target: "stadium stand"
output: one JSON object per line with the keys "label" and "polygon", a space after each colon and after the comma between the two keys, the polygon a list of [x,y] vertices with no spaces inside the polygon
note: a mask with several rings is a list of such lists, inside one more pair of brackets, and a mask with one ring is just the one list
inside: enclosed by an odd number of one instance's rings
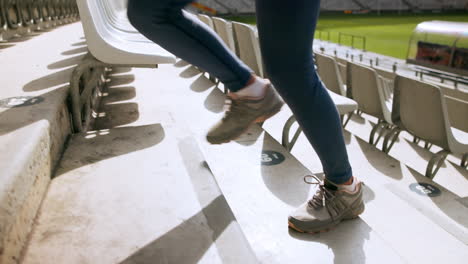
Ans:
{"label": "stadium stand", "polygon": [[[468,0],[355,0],[351,1],[345,0],[328,0],[321,2],[321,9],[325,11],[356,11],[363,10],[386,11],[402,11],[447,10],[463,10],[468,8]],[[216,10],[218,14],[250,14],[255,12],[255,7],[254,0],[225,1],[217,0],[200,0],[199,2]]]}
{"label": "stadium stand", "polygon": [[50,0],[42,0],[38,1],[34,0],[0,0],[0,41],[6,41],[12,38],[28,34],[32,32],[41,30],[76,21],[78,17],[78,11],[74,0],[62,0],[58,1]]}
{"label": "stadium stand", "polygon": [[[81,22],[57,28],[26,41],[6,44],[0,53],[3,86],[0,90],[0,264],[73,263],[316,263],[348,263],[351,255],[354,263],[465,263],[468,256],[468,198],[466,179],[468,135],[468,93],[452,88],[441,88],[415,80],[414,71],[397,69],[393,63],[376,63],[357,53],[338,57],[338,52],[331,56],[316,55],[319,73],[324,79],[333,78],[337,94],[330,93],[340,115],[357,110],[356,102],[345,96],[343,82],[347,83],[348,95],[358,101],[361,111],[353,116],[344,134],[354,172],[365,181],[365,198],[368,210],[358,219],[344,223],[331,233],[309,236],[288,231],[285,224],[286,216],[309,197],[312,189],[303,183],[303,176],[314,173],[322,178],[320,162],[298,128],[291,141],[290,134],[295,121],[288,107],[261,126],[254,126],[235,143],[212,147],[204,139],[207,127],[219,120],[225,95],[220,91],[222,84],[212,82],[198,69],[145,40],[131,26],[125,14],[125,0],[79,0]],[[1,34],[8,38],[77,20],[75,1],[54,0],[30,1],[0,0],[0,22]],[[244,47],[235,42],[243,41],[248,52],[238,53],[245,62],[253,62],[258,74],[263,74],[255,27],[235,22],[233,28],[226,26],[221,34],[237,34],[223,37],[232,49]],[[361,139],[369,136],[369,124],[395,128],[385,142],[392,140],[392,157],[385,143],[383,152]],[[227,13],[252,11],[251,0],[236,1],[211,1]],[[427,142],[425,150],[407,142],[411,135]],[[346,6],[362,9],[366,0],[346,2]],[[343,1],[327,1],[328,9],[338,8]],[[444,172],[439,183],[432,180],[439,169]],[[387,103],[393,100],[393,115],[390,121]],[[375,96],[368,108],[361,103],[371,95]],[[401,97],[392,93],[394,78]],[[409,149],[416,149],[415,157],[407,159]],[[430,149],[432,144],[439,148],[434,156]],[[424,163],[426,175],[416,164]],[[411,75],[411,79],[396,76],[401,74]],[[155,70],[159,63],[170,63]],[[220,4],[236,2],[233,7]],[[340,82],[338,72],[345,74]],[[224,25],[231,22],[218,19]],[[358,60],[370,67],[357,64]],[[425,118],[438,123],[425,122]]]}

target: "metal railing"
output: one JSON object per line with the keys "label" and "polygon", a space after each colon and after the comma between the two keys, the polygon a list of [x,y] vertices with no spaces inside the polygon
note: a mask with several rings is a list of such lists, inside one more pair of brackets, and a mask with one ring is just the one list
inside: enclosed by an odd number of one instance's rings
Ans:
{"label": "metal railing", "polygon": [[[321,30],[316,30],[315,34],[315,38],[317,38],[321,40],[333,42],[337,43],[340,45],[349,46],[356,49],[361,49],[365,51],[366,51],[367,44],[367,40],[365,36],[358,35],[340,32],[333,32]],[[332,37],[332,33],[335,33],[335,38],[333,39]]]}

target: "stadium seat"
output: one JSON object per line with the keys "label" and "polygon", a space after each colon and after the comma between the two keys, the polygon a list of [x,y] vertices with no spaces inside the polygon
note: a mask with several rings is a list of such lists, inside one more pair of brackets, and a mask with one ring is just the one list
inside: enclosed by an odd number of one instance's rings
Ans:
{"label": "stadium seat", "polygon": [[[6,7],[3,1],[1,0],[0,1],[0,34],[7,30],[7,26],[6,19],[5,15]],[[0,40],[2,39],[0,36]]]}
{"label": "stadium seat", "polygon": [[344,96],[346,96],[346,92],[345,87],[341,78],[340,71],[338,65],[336,61],[333,57],[319,53],[315,53],[315,59],[317,67],[317,71],[326,88],[332,91],[337,94]]}
{"label": "stadium seat", "polygon": [[252,26],[245,24],[236,22],[232,22],[233,29],[236,43],[237,51],[239,58],[256,73],[259,77],[265,77],[263,68],[263,64],[258,39],[256,32]]}
{"label": "stadium seat", "polygon": [[110,23],[120,30],[125,31],[129,33],[140,33],[133,26],[128,19],[127,14],[127,8],[128,0],[104,0],[100,3],[104,6],[104,10],[108,16]]}
{"label": "stadium seat", "polygon": [[[394,127],[391,118],[392,95],[385,87],[384,78],[379,76],[375,70],[366,66],[350,62],[347,62],[347,95],[358,103],[358,109],[363,112],[378,119],[377,123],[372,130],[370,135],[369,142],[371,144],[376,145],[379,141],[383,132]],[[377,134],[381,135],[376,140],[375,137]]]}
{"label": "stadium seat", "polygon": [[[109,21],[106,25],[109,31],[114,33],[114,34],[127,41],[144,42],[153,44],[153,42],[144,36],[133,27],[130,23],[126,15],[127,8],[123,4],[119,6],[112,2],[112,0],[102,0],[97,3],[100,9],[103,16],[103,20]],[[122,14],[118,15],[120,11]]]}
{"label": "stadium seat", "polygon": [[234,39],[232,25],[231,23],[221,18],[217,17],[213,17],[212,19],[214,24],[214,27],[216,32],[230,49],[232,51],[236,54],[236,49]]}
{"label": "stadium seat", "polygon": [[212,17],[206,16],[208,15],[198,14],[198,18],[204,23],[210,27],[210,28],[214,30],[215,28],[214,29],[214,24],[211,18]]}
{"label": "stadium seat", "polygon": [[5,11],[5,18],[9,29],[13,29],[13,30],[18,28],[22,25],[21,22],[21,14],[19,5],[18,0],[2,0],[4,1]]}
{"label": "stadium seat", "polygon": [[[466,116],[468,116],[468,103],[463,101],[452,98],[445,98],[440,88],[436,86],[416,80],[404,77],[398,76],[395,82],[395,89],[392,113],[392,121],[396,126],[386,136],[384,142],[384,151],[388,153],[391,147],[398,137],[401,130],[407,131],[414,136],[422,139],[431,144],[439,146],[442,150],[433,155],[427,166],[425,176],[432,179],[436,174],[444,162],[449,153],[462,155],[461,167],[466,167],[468,160],[468,125],[466,121]],[[458,109],[450,118],[448,111],[452,108]]]}
{"label": "stadium seat", "polygon": [[31,0],[20,0],[19,4],[19,8],[21,15],[21,21],[23,26],[29,26],[33,24],[34,23],[33,19],[32,8],[32,4]]}
{"label": "stadium seat", "polygon": [[[153,68],[162,63],[175,63],[176,57],[159,46],[153,43],[137,41],[131,41],[127,39],[130,33],[118,30],[112,25],[108,17],[99,3],[102,0],[83,0],[77,2],[83,28],[90,53],[74,70],[70,84],[70,90],[72,106],[72,114],[74,127],[75,131],[80,132],[85,130],[87,120],[89,115],[90,103],[90,97],[93,92],[93,87],[86,84],[84,88],[81,80],[88,72],[92,72],[96,69],[100,70],[105,67],[116,66],[142,67]],[[95,82],[92,79],[90,83]]]}
{"label": "stadium seat", "polygon": [[138,42],[132,41],[124,41],[126,35],[116,30],[109,30],[112,28],[109,21],[99,6],[99,0],[82,0],[84,1],[77,1],[88,48],[94,57],[104,63],[112,65],[128,65],[144,67],[156,67],[157,64],[164,63],[175,63],[175,56],[153,43]]}
{"label": "stadium seat", "polygon": [[[332,91],[328,91],[333,101],[337,108],[339,115],[342,116],[349,114],[358,109],[358,104],[353,100],[344,96],[337,94]],[[291,116],[286,122],[283,128],[282,137],[282,145],[289,151],[291,151],[295,144],[302,130],[299,126],[292,137],[290,136],[292,127],[296,121],[295,117]]]}

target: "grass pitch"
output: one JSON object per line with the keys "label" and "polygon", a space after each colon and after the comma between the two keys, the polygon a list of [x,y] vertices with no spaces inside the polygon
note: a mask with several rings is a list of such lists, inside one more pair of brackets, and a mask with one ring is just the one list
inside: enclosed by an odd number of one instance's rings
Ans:
{"label": "grass pitch", "polygon": [[[417,24],[425,21],[438,20],[464,22],[468,22],[468,13],[449,13],[393,14],[385,13],[380,15],[376,14],[339,14],[321,13],[317,27],[316,38],[329,39],[333,42],[338,42],[338,32],[366,37],[366,50],[398,58],[405,59],[407,54],[408,44],[413,30]],[[255,24],[255,17],[250,16],[246,17],[229,17],[229,19],[251,24]],[[346,45],[351,45],[351,37],[342,37],[342,42]],[[362,40],[356,39],[354,45],[358,48],[362,48]]]}

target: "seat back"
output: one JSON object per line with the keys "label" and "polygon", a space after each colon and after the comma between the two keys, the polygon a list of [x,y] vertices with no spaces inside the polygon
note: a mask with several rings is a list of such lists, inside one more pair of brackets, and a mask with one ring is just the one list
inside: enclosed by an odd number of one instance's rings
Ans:
{"label": "seat back", "polygon": [[334,58],[323,54],[315,53],[315,58],[317,67],[317,71],[326,88],[332,91],[337,94],[345,96],[346,94],[341,77],[339,69],[337,63]]}
{"label": "seat back", "polygon": [[97,3],[101,6],[103,11],[102,13],[106,15],[108,19],[110,24],[117,29],[123,31],[131,33],[136,33],[138,32],[130,23],[127,16],[127,8],[128,0],[102,0]]}
{"label": "seat back", "polygon": [[381,81],[378,75],[374,69],[356,63],[348,62],[347,65],[347,92],[348,96],[354,99],[358,104],[359,109],[366,113],[379,119],[384,120],[389,123],[391,123],[391,98],[385,92]]}
{"label": "seat back", "polygon": [[204,23],[210,27],[210,28],[214,30],[215,29],[214,26],[212,19],[209,16],[201,14],[198,14],[198,18]]}
{"label": "seat back", "polygon": [[139,43],[124,40],[120,34],[112,26],[104,13],[98,2],[103,0],[81,0],[77,2],[79,10],[81,21],[87,42],[89,51],[93,54],[94,57],[101,61],[109,64],[132,65],[140,67],[154,67],[158,64],[163,63],[175,63],[175,57],[171,54],[156,44],[150,43]]}
{"label": "seat back", "polygon": [[466,101],[460,100],[460,99],[448,96],[444,96],[446,104],[447,104],[447,108],[450,124],[453,127],[468,133],[468,102]]}
{"label": "seat back", "polygon": [[108,2],[109,4],[113,9],[114,10],[118,12],[126,12],[128,5],[128,0],[102,0]]}
{"label": "seat back", "polygon": [[235,53],[236,53],[236,51],[233,33],[232,24],[221,18],[215,17],[212,18],[214,25],[214,27],[216,32],[221,38],[224,42],[229,48],[229,49]]}
{"label": "seat back", "polygon": [[447,113],[447,107],[444,101],[443,95],[440,88],[430,84],[421,82],[416,80],[400,76],[397,76],[395,80],[395,88],[392,113],[392,119],[395,124],[401,128],[426,141],[448,150],[450,149],[447,138],[447,133],[450,128]]}
{"label": "seat back", "polygon": [[249,25],[241,23],[236,22],[232,22],[233,29],[236,43],[236,49],[241,60],[255,72],[259,77],[264,77],[263,65],[262,60],[258,39],[255,30]]}

